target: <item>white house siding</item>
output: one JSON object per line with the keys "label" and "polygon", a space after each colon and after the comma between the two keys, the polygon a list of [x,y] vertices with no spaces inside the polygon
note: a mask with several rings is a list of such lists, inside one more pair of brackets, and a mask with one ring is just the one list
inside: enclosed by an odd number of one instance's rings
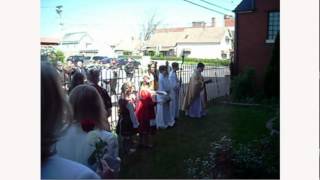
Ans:
{"label": "white house siding", "polygon": [[179,56],[181,55],[183,50],[185,49],[189,50],[190,48],[191,52],[189,56],[188,54],[188,57],[199,58],[221,58],[221,48],[219,43],[177,43],[176,52],[177,52],[177,56]]}

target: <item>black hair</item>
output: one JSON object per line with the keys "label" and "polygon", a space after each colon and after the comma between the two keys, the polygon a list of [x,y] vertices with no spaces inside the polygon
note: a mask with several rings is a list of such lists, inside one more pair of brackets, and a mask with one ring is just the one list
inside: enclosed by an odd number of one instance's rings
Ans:
{"label": "black hair", "polygon": [[200,61],[197,65],[197,68],[204,68],[206,66],[201,62]]}

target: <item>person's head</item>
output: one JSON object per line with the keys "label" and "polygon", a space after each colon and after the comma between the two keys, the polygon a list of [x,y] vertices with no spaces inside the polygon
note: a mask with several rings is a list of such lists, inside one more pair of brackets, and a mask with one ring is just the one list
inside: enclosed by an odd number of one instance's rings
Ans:
{"label": "person's head", "polygon": [[[105,129],[107,126],[105,122],[106,122],[106,112],[104,104],[102,99],[100,95],[97,90],[93,86],[87,85],[79,85],[73,89],[70,93],[69,101],[72,109],[73,111],[73,120],[82,124],[82,126],[83,130],[87,132],[91,130],[95,127],[101,129]],[[81,123],[83,122],[87,121],[89,120],[94,122],[93,127],[86,127]]]}
{"label": "person's head", "polygon": [[148,85],[150,81],[150,76],[146,74],[143,76],[143,83],[144,85]]}
{"label": "person's head", "polygon": [[169,72],[167,72],[167,67],[165,65],[161,65],[159,68],[159,72],[164,75],[165,75]]}
{"label": "person's head", "polygon": [[127,82],[123,83],[123,84],[121,88],[121,93],[125,96],[129,96],[131,94],[132,90],[132,86],[130,82]]}
{"label": "person's head", "polygon": [[100,71],[97,69],[93,68],[89,70],[87,75],[87,79],[91,82],[95,84],[98,84],[99,80]]}
{"label": "person's head", "polygon": [[65,99],[56,70],[48,63],[43,62],[45,63],[41,63],[41,161],[44,162],[50,156],[54,153],[53,146],[57,139],[64,120],[69,120],[70,110],[68,104]]}
{"label": "person's head", "polygon": [[77,61],[77,67],[81,67],[79,68],[83,67],[83,62],[81,61]]}
{"label": "person's head", "polygon": [[173,62],[172,65],[172,69],[175,71],[179,69],[179,64],[175,62]]}
{"label": "person's head", "polygon": [[67,65],[69,66],[73,66],[74,65],[72,61],[73,60],[67,60]]}
{"label": "person's head", "polygon": [[203,72],[205,65],[204,64],[200,62],[199,64],[198,62],[197,69],[199,72]]}
{"label": "person's head", "polygon": [[56,64],[56,68],[61,71],[63,70],[63,65],[61,61],[57,61]]}
{"label": "person's head", "polygon": [[73,88],[77,86],[77,85],[84,84],[84,75],[82,73],[76,72],[75,73],[72,78],[71,83],[71,87],[73,87]]}
{"label": "person's head", "polygon": [[155,73],[156,71],[156,64],[154,63],[153,62],[150,66],[150,71],[151,73]]}

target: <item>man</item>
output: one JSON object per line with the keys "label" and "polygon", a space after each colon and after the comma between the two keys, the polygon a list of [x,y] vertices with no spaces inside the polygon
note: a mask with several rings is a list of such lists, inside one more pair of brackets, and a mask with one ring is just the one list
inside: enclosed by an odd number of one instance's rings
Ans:
{"label": "man", "polygon": [[171,87],[170,97],[171,99],[170,105],[171,115],[174,120],[175,120],[178,118],[179,114],[179,91],[180,87],[179,80],[178,80],[176,72],[179,68],[179,64],[175,62],[173,62],[172,65],[172,69],[169,75],[169,79]]}
{"label": "man", "polygon": [[[166,66],[163,66],[163,65],[159,67],[159,72],[160,70],[159,77],[159,94],[157,96],[157,100],[158,104],[157,105],[157,109],[156,120],[157,128],[167,128],[168,126],[172,127],[174,124],[174,120],[171,115],[170,110],[170,90],[171,92],[170,82],[168,78],[168,74]],[[162,93],[160,93],[160,92],[164,92]]]}
{"label": "man", "polygon": [[82,74],[83,74],[84,78],[85,76],[85,81],[87,79],[86,70],[83,66],[83,62],[80,60],[76,62],[78,63],[77,64],[76,71]]}
{"label": "man", "polygon": [[126,75],[129,79],[130,77],[130,81],[132,80],[134,73],[135,67],[133,62],[131,58],[128,58],[128,62],[125,66],[125,69]]}
{"label": "man", "polygon": [[105,89],[98,85],[100,72],[98,69],[93,68],[88,71],[88,77],[89,85],[95,87],[101,96],[105,106],[106,112],[107,110],[107,115],[108,117],[111,116],[111,112],[112,104],[111,99],[108,93]]}
{"label": "man", "polygon": [[206,115],[206,109],[205,111],[206,101],[206,91],[204,79],[202,75],[201,76],[201,72],[203,72],[204,68],[205,67],[203,63],[198,63],[196,70],[195,70],[190,79],[187,89],[186,95],[183,102],[182,106],[182,110],[184,110],[187,116],[194,118],[200,118]]}

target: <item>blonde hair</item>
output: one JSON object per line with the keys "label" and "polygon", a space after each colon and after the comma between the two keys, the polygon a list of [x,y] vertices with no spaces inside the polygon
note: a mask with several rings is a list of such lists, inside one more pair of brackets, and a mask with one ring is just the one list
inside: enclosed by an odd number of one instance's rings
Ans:
{"label": "blonde hair", "polygon": [[80,85],[76,87],[70,92],[70,94],[69,101],[71,105],[73,112],[73,119],[78,122],[80,122],[83,120],[94,120],[96,124],[96,127],[102,129],[106,129],[108,126],[106,122],[106,115],[107,113],[102,99],[100,95],[96,89],[92,86],[86,85]]}

